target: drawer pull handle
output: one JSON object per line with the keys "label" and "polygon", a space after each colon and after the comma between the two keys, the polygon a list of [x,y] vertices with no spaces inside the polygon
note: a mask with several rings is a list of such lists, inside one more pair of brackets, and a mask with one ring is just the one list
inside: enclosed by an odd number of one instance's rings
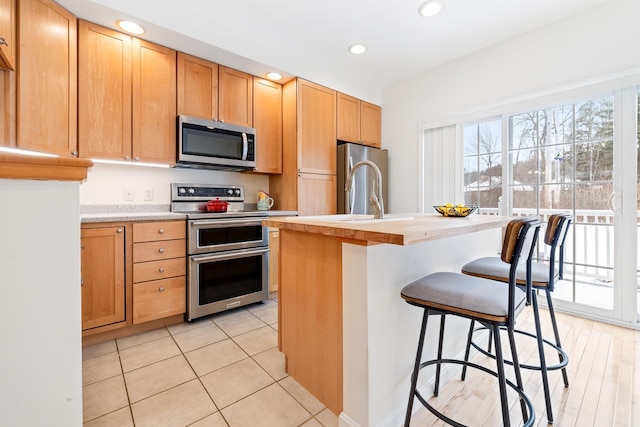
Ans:
{"label": "drawer pull handle", "polygon": [[159,251],[159,253],[163,254],[165,251],[165,249],[164,248],[160,248]]}
{"label": "drawer pull handle", "polygon": [[159,234],[164,234],[165,232],[165,230],[164,229],[160,229],[159,232]]}
{"label": "drawer pull handle", "polygon": [[164,287],[160,287],[159,290],[159,292],[162,292],[166,289]]}
{"label": "drawer pull handle", "polygon": [[159,270],[160,273],[162,273],[166,270],[165,269],[164,267],[160,267]]}

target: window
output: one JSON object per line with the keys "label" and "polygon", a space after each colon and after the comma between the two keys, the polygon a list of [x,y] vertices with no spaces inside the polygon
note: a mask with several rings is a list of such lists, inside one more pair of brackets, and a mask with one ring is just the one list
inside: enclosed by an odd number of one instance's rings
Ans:
{"label": "window", "polygon": [[502,123],[500,119],[495,119],[474,124],[465,124],[463,128],[464,146],[464,199],[466,205],[475,205],[480,207],[483,213],[497,213],[499,204],[502,194]]}

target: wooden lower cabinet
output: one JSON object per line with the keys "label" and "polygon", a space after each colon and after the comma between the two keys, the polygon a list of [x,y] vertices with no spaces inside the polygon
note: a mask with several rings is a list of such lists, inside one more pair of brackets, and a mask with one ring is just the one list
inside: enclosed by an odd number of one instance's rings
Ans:
{"label": "wooden lower cabinet", "polygon": [[270,249],[269,258],[269,292],[274,292],[278,291],[279,273],[279,246],[280,248],[279,240],[279,229],[273,228],[269,230],[269,251]]}
{"label": "wooden lower cabinet", "polygon": [[82,329],[85,330],[118,323],[125,321],[125,228],[121,226],[109,227],[81,230],[81,265],[82,307]]}
{"label": "wooden lower cabinet", "polygon": [[184,220],[174,221],[149,221],[114,223],[83,223],[81,230],[82,307],[82,325],[83,345],[89,345],[184,321],[186,306],[186,225]]}
{"label": "wooden lower cabinet", "polygon": [[158,222],[137,223],[133,225],[133,296],[132,300],[133,310],[133,325],[178,314],[184,313],[186,309],[186,229],[183,221],[162,221]]}

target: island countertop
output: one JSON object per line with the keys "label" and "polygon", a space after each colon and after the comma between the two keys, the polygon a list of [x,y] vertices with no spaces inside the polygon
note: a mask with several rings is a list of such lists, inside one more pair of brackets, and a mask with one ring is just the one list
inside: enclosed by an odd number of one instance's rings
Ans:
{"label": "island countertop", "polygon": [[483,215],[473,214],[467,217],[446,217],[436,214],[393,214],[385,216],[385,220],[375,220],[369,215],[327,215],[271,218],[262,222],[267,226],[290,230],[337,237],[365,242],[407,245],[485,230],[493,229],[507,224],[509,217],[493,215]]}

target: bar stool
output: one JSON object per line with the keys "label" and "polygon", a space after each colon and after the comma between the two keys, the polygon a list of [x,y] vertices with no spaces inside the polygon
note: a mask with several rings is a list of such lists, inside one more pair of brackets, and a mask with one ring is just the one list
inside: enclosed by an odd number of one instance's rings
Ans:
{"label": "bar stool", "polygon": [[[553,416],[547,371],[561,369],[565,387],[569,386],[566,368],[568,361],[568,356],[562,348],[551,296],[556,281],[563,278],[563,265],[564,245],[572,219],[572,215],[564,214],[549,215],[544,241],[550,248],[549,263],[533,262],[529,263],[526,268],[519,268],[516,275],[516,281],[519,286],[524,286],[532,305],[536,332],[535,335],[525,331],[517,330],[513,331],[537,339],[540,365],[519,364],[522,369],[541,370],[548,422],[553,424]],[[475,260],[462,266],[462,273],[473,276],[505,282],[509,281],[510,266],[502,261],[497,257],[487,257]],[[548,308],[555,338],[555,344],[547,340],[543,339],[542,335],[537,295],[537,291],[544,291],[546,295]],[[471,344],[481,352],[491,357],[495,357],[491,352],[491,338],[486,351],[473,342],[474,322],[471,323],[469,334],[469,338],[465,355],[467,361]],[[544,349],[545,344],[554,348],[558,352],[559,363],[551,366],[547,365]],[[556,270],[556,256],[560,264]],[[463,380],[465,373],[464,367],[462,376]],[[511,363],[508,359],[505,363]]]}
{"label": "bar stool", "polygon": [[[407,303],[424,309],[423,317],[414,367],[411,379],[411,386],[404,427],[410,426],[414,397],[433,414],[450,425],[463,426],[437,410],[427,402],[417,388],[419,371],[426,366],[436,365],[436,375],[434,387],[434,395],[438,395],[440,368],[441,364],[456,364],[472,367],[495,376],[498,380],[503,422],[504,427],[510,426],[510,420],[506,386],[510,387],[518,393],[525,427],[533,425],[535,418],[534,409],[528,397],[524,394],[513,331],[516,317],[523,309],[526,303],[526,293],[516,287],[516,273],[519,264],[526,263],[533,251],[541,222],[537,217],[511,220],[506,228],[501,255],[502,260],[510,265],[509,286],[487,279],[449,272],[437,272],[421,278],[404,287],[401,292],[401,296]],[[467,360],[442,359],[445,315],[454,315],[476,321],[493,331],[496,353],[496,372]],[[440,326],[437,359],[421,362],[427,324],[429,315],[440,315],[442,319]],[[499,331],[501,327],[505,327],[509,334],[509,340],[516,380],[516,384],[506,380]]]}

